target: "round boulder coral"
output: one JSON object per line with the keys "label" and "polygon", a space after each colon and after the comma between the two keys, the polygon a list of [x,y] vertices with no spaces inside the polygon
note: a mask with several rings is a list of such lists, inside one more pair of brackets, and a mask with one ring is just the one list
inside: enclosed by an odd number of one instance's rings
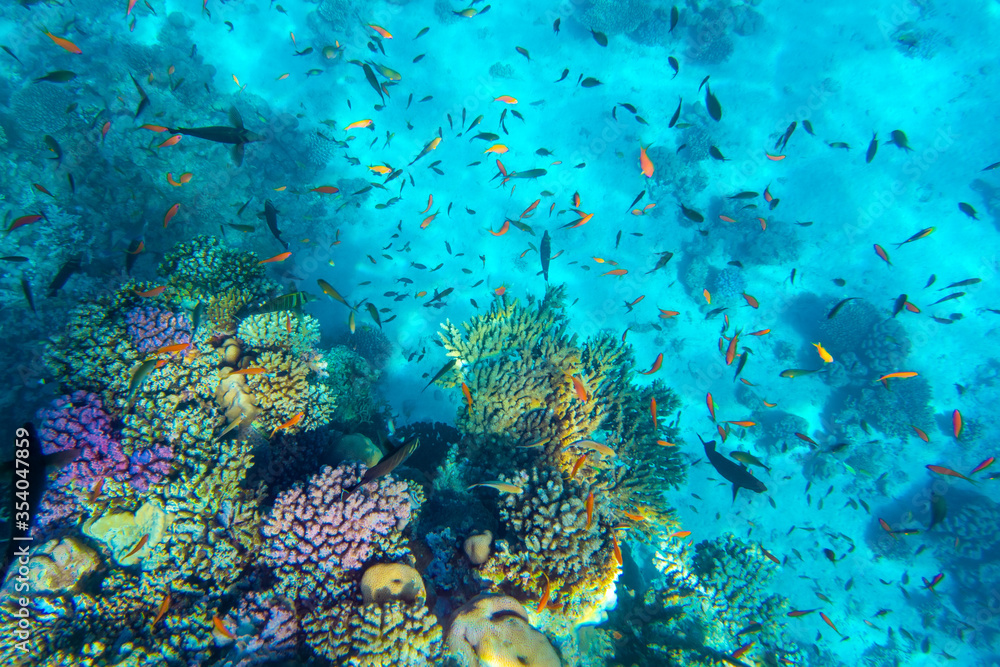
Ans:
{"label": "round boulder coral", "polygon": [[370,566],[365,570],[360,582],[360,588],[364,604],[382,604],[392,601],[401,601],[410,604],[423,604],[426,599],[426,590],[421,576],[416,570],[408,565],[400,563],[384,563]]}

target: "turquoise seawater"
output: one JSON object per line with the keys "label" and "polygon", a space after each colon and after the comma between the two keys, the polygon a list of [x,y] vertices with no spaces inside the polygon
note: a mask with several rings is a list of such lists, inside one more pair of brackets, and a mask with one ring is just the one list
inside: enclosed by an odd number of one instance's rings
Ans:
{"label": "turquoise seawater", "polygon": [[999,396],[1000,141],[996,132],[1000,4],[894,0],[859,2],[688,1],[210,0],[0,1],[0,325],[5,386],[0,395],[7,576],[0,593],[0,657],[14,665],[738,665],[1000,665],[1000,524],[995,409]]}

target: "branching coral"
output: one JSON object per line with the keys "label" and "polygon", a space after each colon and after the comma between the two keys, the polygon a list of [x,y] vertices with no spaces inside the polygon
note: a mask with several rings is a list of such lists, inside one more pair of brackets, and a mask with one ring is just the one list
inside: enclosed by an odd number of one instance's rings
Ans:
{"label": "branching coral", "polygon": [[266,539],[263,559],[275,568],[285,588],[293,595],[332,595],[350,580],[345,580],[345,571],[360,569],[372,557],[398,557],[407,553],[400,534],[410,521],[416,508],[410,502],[411,490],[408,483],[385,477],[369,482],[351,494],[366,469],[362,464],[348,463],[335,468],[325,467],[304,487],[298,486],[279,495],[271,512],[265,519],[262,532]]}
{"label": "branching coral", "polygon": [[158,269],[159,274],[167,278],[173,287],[194,297],[223,294],[234,287],[249,292],[258,298],[267,291],[255,291],[254,286],[264,287],[264,267],[260,265],[253,255],[224,246],[218,238],[207,236],[198,236],[188,241],[180,242],[166,254]]}
{"label": "branching coral", "polygon": [[320,341],[319,322],[311,316],[287,311],[247,316],[238,324],[237,337],[242,341],[244,349],[250,352],[264,350],[281,350],[290,352],[293,356],[300,357],[310,354]]}
{"label": "branching coral", "polygon": [[185,314],[178,315],[168,310],[160,308],[147,306],[134,308],[125,313],[126,330],[133,345],[140,354],[146,355],[161,347],[173,344],[191,343],[191,323]]}

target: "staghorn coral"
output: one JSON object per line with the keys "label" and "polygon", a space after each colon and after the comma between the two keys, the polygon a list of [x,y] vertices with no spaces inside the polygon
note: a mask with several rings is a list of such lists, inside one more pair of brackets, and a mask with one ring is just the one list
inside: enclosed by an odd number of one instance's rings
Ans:
{"label": "staghorn coral", "polygon": [[367,483],[353,493],[345,493],[357,484],[366,468],[360,463],[347,463],[335,468],[326,466],[303,487],[297,486],[279,495],[261,530],[265,538],[263,560],[275,569],[285,588],[294,596],[313,594],[324,596],[336,593],[335,587],[344,585],[345,571],[358,570],[368,559],[376,557],[400,557],[407,552],[399,536],[410,521],[416,508],[411,505],[409,484],[386,476]]}
{"label": "staghorn coral", "polygon": [[522,594],[540,598],[549,581],[552,604],[562,604],[562,614],[568,618],[585,618],[593,614],[617,574],[617,564],[614,559],[612,541],[614,519],[603,493],[595,493],[592,520],[588,521],[586,506],[589,490],[574,479],[564,479],[558,471],[547,467],[535,467],[529,473],[521,472],[508,482],[523,488],[522,494],[506,494],[501,501],[500,515],[508,530],[509,542],[497,541],[493,557],[480,568],[482,575],[497,584],[512,586]]}
{"label": "staghorn coral", "polygon": [[318,344],[320,337],[319,322],[311,316],[287,311],[278,312],[247,316],[239,324],[236,335],[240,340],[245,351],[250,352],[265,350],[281,350],[290,352],[295,358],[309,355]]}
{"label": "staghorn coral", "polygon": [[259,264],[254,255],[229,248],[216,238],[202,235],[175,245],[165,256],[158,268],[158,273],[169,280],[171,287],[195,297],[221,294],[235,288],[248,292],[258,298],[265,294],[264,284],[265,267]]}
{"label": "staghorn coral", "polygon": [[306,640],[319,655],[346,667],[429,667],[440,664],[442,649],[442,631],[429,609],[421,603],[413,604],[395,601],[383,604],[354,604],[350,602],[340,603],[321,616],[317,613],[309,614],[303,622]]}

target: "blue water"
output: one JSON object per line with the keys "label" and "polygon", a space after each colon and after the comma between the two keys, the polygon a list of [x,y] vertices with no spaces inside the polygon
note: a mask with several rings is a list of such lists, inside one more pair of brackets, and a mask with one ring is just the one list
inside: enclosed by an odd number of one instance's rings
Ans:
{"label": "blue water", "polygon": [[[439,638],[456,634],[455,612],[478,593],[508,594],[523,605],[514,621],[545,634],[527,664],[546,664],[548,642],[565,665],[996,665],[1000,582],[994,406],[998,398],[996,254],[1000,224],[1000,151],[995,132],[1000,3],[628,2],[294,2],[135,2],[18,3],[0,4],[0,203],[6,232],[0,249],[4,456],[12,458],[16,428],[30,421],[45,434],[56,398],[91,391],[108,417],[101,446],[124,448],[116,473],[49,472],[47,516],[32,525],[35,576],[52,579],[52,545],[71,538],[97,560],[74,575],[20,601],[13,567],[0,612],[4,657],[24,664],[227,663],[445,664],[445,653],[409,654],[399,644],[360,654],[361,629],[339,644],[301,631],[274,641],[261,618],[304,627],[360,608],[360,565],[319,598],[288,583],[306,571],[261,558],[261,527],[280,494],[350,457],[343,435],[362,432],[379,458],[420,433],[421,449],[393,472],[425,497],[394,553],[375,552],[366,562],[409,562],[431,590],[423,612]],[[466,359],[454,369],[438,333],[514,303],[535,311],[548,286],[565,285],[561,325],[577,347],[602,336],[629,351],[614,364],[629,371],[622,383],[576,388],[579,355],[526,364],[542,343],[507,341],[494,352],[511,363]],[[533,469],[561,478],[579,516],[588,490],[596,490],[595,558],[587,565],[595,590],[565,582],[553,555],[529,547],[510,519],[544,482],[529,481]],[[579,476],[571,470],[585,448],[533,444],[520,413],[488,418],[525,376],[553,382],[540,404],[576,410],[627,404],[622,422],[645,430],[634,450],[620,443],[624,425],[598,422],[564,441],[605,440],[622,455],[590,454]],[[316,394],[271,407],[283,374],[245,375],[254,405],[214,392],[236,368],[269,370],[268,344],[294,355]],[[174,515],[137,559],[125,555],[143,531],[97,536],[93,522],[149,503]],[[609,480],[640,468],[644,456],[661,463],[649,488],[674,512],[656,526]],[[466,537],[487,527],[523,560],[472,568],[461,550]],[[126,313],[148,305],[188,319],[141,348],[146,329],[126,335]],[[149,350],[188,340],[201,355],[134,377]],[[227,145],[184,133],[184,129],[233,125],[231,107],[243,118],[241,165]],[[242,361],[225,360],[226,341],[251,313],[272,322],[253,344],[241,328]],[[194,312],[231,289],[248,303],[228,324]],[[734,492],[699,440],[716,442],[732,471],[767,488]],[[211,269],[190,259],[208,236],[228,255]],[[32,649],[11,640],[21,608],[31,609]],[[169,473],[149,472],[152,444],[173,447]],[[472,644],[483,665],[512,664],[484,640]],[[519,485],[522,494],[464,487],[489,480]],[[550,605],[540,604],[546,579],[560,578]],[[220,566],[194,566],[195,544]],[[273,304],[272,298],[299,291],[306,302]],[[621,567],[611,560],[613,535],[625,550]],[[167,614],[149,629],[167,589]],[[264,201],[272,202],[277,228],[269,228]],[[662,406],[652,429],[650,397]]]}

